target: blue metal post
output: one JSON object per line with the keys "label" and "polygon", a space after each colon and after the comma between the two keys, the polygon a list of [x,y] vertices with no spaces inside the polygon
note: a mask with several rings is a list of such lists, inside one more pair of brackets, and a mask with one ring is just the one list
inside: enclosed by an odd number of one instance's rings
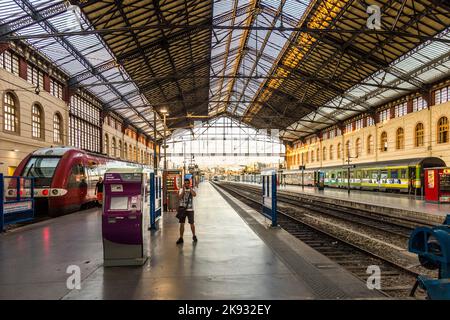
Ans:
{"label": "blue metal post", "polygon": [[275,172],[272,176],[272,227],[278,226],[277,225],[277,177]]}
{"label": "blue metal post", "polygon": [[264,212],[264,208],[265,192],[265,176],[262,176],[262,196],[263,210],[263,214]]}
{"label": "blue metal post", "polygon": [[4,230],[4,179],[3,174],[0,173],[0,232],[3,232]]}
{"label": "blue metal post", "polygon": [[156,227],[155,220],[156,222],[155,211],[156,199],[155,186],[156,180],[155,173],[151,173],[150,176],[150,226],[149,230],[153,230],[157,228]]}
{"label": "blue metal post", "polygon": [[31,177],[30,180],[31,185],[30,188],[30,197],[32,200],[32,206],[33,218],[34,220],[35,214],[35,207],[34,190],[34,177]]}
{"label": "blue metal post", "polygon": [[20,178],[19,176],[15,178],[17,179],[16,186],[16,200],[19,201],[20,201]]}

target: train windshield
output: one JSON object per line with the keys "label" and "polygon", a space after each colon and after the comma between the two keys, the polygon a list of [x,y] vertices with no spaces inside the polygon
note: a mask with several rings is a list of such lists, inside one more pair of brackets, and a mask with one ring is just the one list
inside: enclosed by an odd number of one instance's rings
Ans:
{"label": "train windshield", "polygon": [[23,176],[35,177],[35,187],[50,187],[53,175],[58,164],[61,158],[59,157],[31,157],[24,169]]}

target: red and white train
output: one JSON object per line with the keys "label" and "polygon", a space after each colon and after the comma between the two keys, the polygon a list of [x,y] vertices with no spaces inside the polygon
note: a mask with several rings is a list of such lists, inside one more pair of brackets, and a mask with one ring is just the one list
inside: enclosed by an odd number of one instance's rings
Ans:
{"label": "red and white train", "polygon": [[[96,200],[95,190],[96,184],[100,176],[103,176],[107,168],[128,167],[143,167],[144,165],[128,162],[120,161],[101,155],[70,147],[53,147],[38,149],[24,158],[14,172],[14,176],[19,176],[34,177],[35,184],[34,191],[36,209],[38,213],[47,213],[51,216],[57,216],[79,210],[88,204]],[[13,188],[8,190],[7,197],[15,196],[15,189]]]}

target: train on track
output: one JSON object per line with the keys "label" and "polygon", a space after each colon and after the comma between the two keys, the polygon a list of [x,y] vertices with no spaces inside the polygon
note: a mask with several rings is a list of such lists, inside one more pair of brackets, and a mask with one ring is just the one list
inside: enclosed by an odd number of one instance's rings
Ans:
{"label": "train on track", "polygon": [[[380,191],[383,192],[397,192],[415,194],[423,194],[422,189],[424,185],[424,169],[432,167],[445,167],[446,165],[442,159],[435,157],[428,157],[424,158],[418,158],[357,164],[350,167],[350,188],[354,189]],[[278,184],[294,185],[317,186],[322,182],[324,187],[339,188],[348,188],[348,167],[342,165],[338,166],[308,168],[304,170],[278,170]],[[248,174],[239,176],[229,177],[227,180],[260,183],[260,178],[259,174]],[[324,181],[319,181],[321,177]]]}
{"label": "train on track", "polygon": [[[88,205],[96,200],[95,188],[99,178],[108,168],[129,167],[147,167],[143,165],[130,162],[120,161],[100,154],[92,153],[77,148],[61,147],[42,148],[33,152],[23,159],[15,170],[14,175],[17,176],[34,177],[34,191],[36,210],[38,214],[44,213],[53,216],[58,216],[79,210]],[[14,196],[15,188],[10,188],[7,192],[7,196]]]}

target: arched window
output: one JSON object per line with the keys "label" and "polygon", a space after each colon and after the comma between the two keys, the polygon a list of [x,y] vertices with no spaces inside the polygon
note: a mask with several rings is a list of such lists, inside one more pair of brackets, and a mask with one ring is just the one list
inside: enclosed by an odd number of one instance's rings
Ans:
{"label": "arched window", "polygon": [[333,160],[333,156],[334,156],[333,154],[334,150],[333,145],[330,145],[329,154],[329,160]]}
{"label": "arched window", "polygon": [[108,155],[109,155],[110,151],[109,153],[109,137],[106,133],[105,135],[104,148],[103,152]]}
{"label": "arched window", "polygon": [[351,149],[350,140],[348,140],[345,145],[345,158],[347,159],[351,157]]}
{"label": "arched window", "polygon": [[373,153],[374,147],[373,136],[371,135],[369,135],[367,139],[367,154],[369,155]]}
{"label": "arched window", "polygon": [[342,147],[340,142],[337,147],[337,159],[341,159],[341,151]]}
{"label": "arched window", "polygon": [[133,161],[137,161],[137,153],[135,145],[133,148]]}
{"label": "arched window", "polygon": [[43,132],[44,125],[43,124],[43,115],[42,108],[37,104],[33,104],[32,107],[32,136],[33,138],[42,139],[44,135]]}
{"label": "arched window", "polygon": [[424,146],[424,127],[423,123],[418,123],[415,128],[415,146],[418,147]]}
{"label": "arched window", "polygon": [[438,143],[447,143],[449,140],[449,125],[448,118],[446,117],[441,117],[438,121]]}
{"label": "arched window", "polygon": [[62,118],[60,114],[59,113],[55,113],[54,115],[53,124],[53,139],[54,143],[59,143],[60,145],[63,141],[62,135],[63,135],[62,129],[63,127]]}
{"label": "arched window", "polygon": [[387,134],[384,130],[384,132],[382,132],[380,141],[381,143],[381,152],[386,152],[388,149],[388,139]]}
{"label": "arched window", "polygon": [[124,152],[123,157],[125,160],[128,160],[128,151],[127,147],[128,149],[127,143],[124,143],[124,147],[123,152]]}
{"label": "arched window", "polygon": [[305,155],[306,155],[305,159],[305,163],[308,163],[309,161],[309,152],[306,152]]}
{"label": "arched window", "polygon": [[133,158],[132,147],[133,146],[129,145],[128,160],[133,161]]}
{"label": "arched window", "polygon": [[356,152],[355,156],[358,157],[360,157],[362,153],[362,148],[361,139],[359,138],[357,138],[356,143],[356,147],[355,152]]}
{"label": "arched window", "polygon": [[396,148],[397,150],[404,149],[404,129],[402,128],[398,128],[396,132]]}
{"label": "arched window", "polygon": [[111,153],[112,157],[116,157],[116,147],[117,149],[116,141],[115,137],[112,137],[112,151]]}
{"label": "arched window", "polygon": [[18,110],[16,100],[12,93],[6,93],[4,96],[4,130],[7,131],[14,132],[18,132],[19,123]]}
{"label": "arched window", "polygon": [[118,157],[123,158],[123,155],[122,142],[120,139],[118,143],[118,148],[119,152],[118,153]]}
{"label": "arched window", "polygon": [[327,153],[326,147],[323,147],[323,150],[322,161],[326,161]]}
{"label": "arched window", "polygon": [[316,160],[319,161],[320,161],[320,151],[318,147],[316,150]]}
{"label": "arched window", "polygon": [[314,158],[315,160],[314,156],[314,152],[312,149],[311,154],[311,162],[314,162],[315,161]]}

